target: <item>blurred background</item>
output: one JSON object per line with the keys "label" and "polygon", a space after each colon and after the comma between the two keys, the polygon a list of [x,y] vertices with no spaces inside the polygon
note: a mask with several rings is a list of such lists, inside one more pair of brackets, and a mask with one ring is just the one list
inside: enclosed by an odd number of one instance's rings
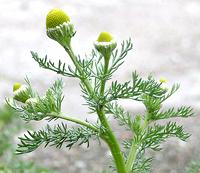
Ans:
{"label": "blurred background", "polygon": [[[133,50],[126,56],[126,61],[119,71],[115,73],[114,79],[121,81],[126,81],[130,79],[132,71],[136,70],[141,76],[146,77],[151,73],[157,78],[164,77],[168,79],[167,85],[171,86],[174,83],[180,83],[182,88],[163,106],[190,105],[195,109],[196,115],[199,115],[200,103],[200,19],[200,0],[194,0],[95,0],[86,0],[82,1],[70,0],[66,1],[62,0],[49,1],[45,0],[0,0],[0,102],[1,106],[0,119],[0,173],[42,173],[54,171],[58,173],[92,173],[100,171],[107,163],[106,158],[109,158],[109,154],[104,144],[98,147],[91,144],[91,148],[81,147],[76,147],[69,151],[52,148],[48,148],[44,150],[40,149],[32,153],[22,156],[14,156],[13,153],[17,140],[17,136],[22,134],[26,128],[38,128],[45,125],[46,121],[39,123],[33,123],[26,127],[13,112],[9,108],[4,106],[6,96],[12,96],[12,86],[14,82],[24,82],[24,78],[28,76],[34,87],[41,92],[45,91],[54,80],[60,76],[49,71],[40,68],[36,62],[31,58],[30,50],[37,51],[41,57],[47,54],[49,58],[56,62],[60,59],[70,64],[71,63],[63,48],[46,36],[45,25],[45,17],[49,10],[56,7],[61,8],[68,13],[77,31],[76,35],[73,39],[73,46],[76,51],[84,57],[85,53],[90,53],[94,42],[101,31],[107,31],[111,32],[119,43],[123,40],[127,39],[131,36],[134,46]],[[200,119],[199,116],[185,120],[179,120],[192,135],[187,144],[173,139],[163,145],[163,151],[158,153],[151,152],[155,157],[152,173],[180,173],[185,172],[196,173],[200,172],[200,147],[200,135],[199,131],[200,127]],[[87,111],[86,107],[82,105],[84,102],[80,96],[81,92],[77,80],[65,78],[65,100],[63,106],[64,111],[79,118],[84,119]],[[134,114],[143,112],[142,105],[132,102],[124,102],[120,103],[128,110]],[[125,134],[118,131],[117,134],[119,138]],[[96,117],[89,115],[88,119],[95,120]],[[114,121],[113,123],[114,128],[118,129]],[[22,162],[26,159],[26,163]]]}

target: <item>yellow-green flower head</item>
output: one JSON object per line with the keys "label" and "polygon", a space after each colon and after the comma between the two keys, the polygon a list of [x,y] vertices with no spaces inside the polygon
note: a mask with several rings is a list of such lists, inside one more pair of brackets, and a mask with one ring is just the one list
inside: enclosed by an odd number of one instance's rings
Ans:
{"label": "yellow-green flower head", "polygon": [[168,82],[166,78],[162,77],[161,77],[159,81],[162,83],[167,83]]}
{"label": "yellow-green flower head", "polygon": [[111,42],[113,40],[113,36],[108,32],[101,32],[99,35],[98,39],[96,40],[99,42]]}
{"label": "yellow-green flower head", "polygon": [[108,32],[104,32],[106,31],[102,32],[99,35],[97,40],[94,44],[94,45],[98,52],[100,52],[105,58],[110,57],[111,54],[114,49],[116,48],[117,44],[115,40],[114,40],[112,35]]}
{"label": "yellow-green flower head", "polygon": [[14,84],[13,89],[14,93],[14,97],[13,97],[14,99],[23,103],[25,103],[27,99],[31,98],[30,97],[30,95],[28,87],[25,85],[19,85],[21,86]]}
{"label": "yellow-green flower head", "polygon": [[13,92],[19,89],[22,85],[21,83],[14,83],[13,88]]}
{"label": "yellow-green flower head", "polygon": [[54,9],[53,9],[47,14],[46,21],[46,28],[47,36],[52,39],[56,41],[62,45],[64,47],[68,47],[70,43],[71,39],[75,34],[74,26],[73,25],[70,21],[70,18],[63,10],[56,8]]}
{"label": "yellow-green flower head", "polygon": [[62,10],[58,8],[55,8],[53,9],[47,14],[46,19],[46,27],[47,29],[52,28],[53,28],[62,24],[65,22],[70,22],[70,17]]}

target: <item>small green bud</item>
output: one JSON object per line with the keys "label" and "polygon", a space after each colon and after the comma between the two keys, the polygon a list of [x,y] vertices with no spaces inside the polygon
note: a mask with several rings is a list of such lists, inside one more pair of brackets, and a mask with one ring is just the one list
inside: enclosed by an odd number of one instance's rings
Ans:
{"label": "small green bud", "polygon": [[116,48],[117,44],[110,33],[108,32],[101,32],[99,35],[98,39],[97,40],[94,44],[94,45],[98,52],[102,54],[105,57],[103,58],[109,59],[111,55],[113,50]]}
{"label": "small green bud", "polygon": [[98,40],[96,41],[101,42],[111,42],[113,39],[112,35],[108,32],[101,32],[99,35]]}
{"label": "small green bud", "polygon": [[19,89],[22,85],[21,83],[14,83],[13,88],[13,92]]}
{"label": "small green bud", "polygon": [[159,81],[161,82],[159,83],[167,83],[168,82],[166,78],[162,77],[161,77]]}
{"label": "small green bud", "polygon": [[161,87],[166,93],[168,91],[167,84],[168,80],[166,78],[162,77],[159,79],[159,82],[162,84]]}
{"label": "small green bud", "polygon": [[53,28],[62,24],[65,22],[69,22],[70,21],[70,17],[62,10],[57,8],[52,9],[47,15],[46,20],[46,27],[47,29],[52,28]]}
{"label": "small green bud", "polygon": [[69,47],[71,40],[71,39],[75,34],[74,26],[73,25],[70,21],[70,19],[69,17],[65,12],[60,9],[54,8],[56,9],[51,10],[47,15],[46,20],[46,28],[47,36],[52,39],[56,41],[64,47]]}
{"label": "small green bud", "polygon": [[[14,97],[13,97],[14,99],[23,103],[25,103],[27,99],[28,99],[32,96],[31,95],[27,86],[25,85],[20,85],[22,86],[16,85],[14,83],[13,89],[14,93]],[[16,89],[17,88],[19,89]]]}

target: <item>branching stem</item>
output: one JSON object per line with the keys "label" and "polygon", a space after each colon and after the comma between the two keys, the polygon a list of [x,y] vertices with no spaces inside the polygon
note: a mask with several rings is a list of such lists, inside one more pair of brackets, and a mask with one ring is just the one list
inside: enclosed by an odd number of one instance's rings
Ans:
{"label": "branching stem", "polygon": [[125,162],[123,156],[118,142],[106,118],[104,111],[102,109],[98,111],[97,112],[97,113],[102,124],[107,131],[106,130],[106,134],[104,134],[104,140],[108,145],[113,156],[116,166],[117,172],[120,173],[127,173],[125,166]]}
{"label": "branching stem", "polygon": [[[104,136],[106,137],[104,138],[105,142],[107,142],[108,145],[114,158],[118,173],[126,173],[125,163],[124,160],[123,156],[121,152],[120,146],[109,124],[106,118],[104,110],[104,106],[102,105],[98,111],[97,109],[97,113],[100,120],[102,124],[106,129],[107,130]],[[103,98],[104,94],[105,87],[106,81],[106,76],[108,71],[110,55],[106,56],[108,57],[104,57],[104,65],[103,80],[101,81],[100,94]]]}
{"label": "branching stem", "polygon": [[[111,128],[105,116],[104,110],[102,106],[101,108],[97,110],[97,113],[102,124],[106,129],[107,134],[103,134],[103,138],[108,145],[113,156],[116,166],[117,172],[120,173],[127,173],[123,156],[118,142],[114,134],[113,133]],[[65,49],[69,55],[78,71],[81,74],[79,75],[83,75],[83,71],[79,63],[78,62],[76,57],[70,45],[67,47],[65,47]],[[80,78],[81,81],[85,86],[90,95],[92,96],[94,95],[93,92],[94,92],[92,87],[89,81],[85,78]],[[106,79],[104,79],[101,84],[100,94],[104,95],[104,91],[105,87]],[[105,64],[104,71],[104,75],[106,75],[108,68],[109,62],[106,62]]]}
{"label": "branching stem", "polygon": [[[65,47],[66,52],[67,52],[75,66],[80,74],[81,75],[85,74],[84,73],[80,65],[77,60],[76,56],[73,51],[71,47],[71,45],[67,46],[69,47]],[[90,94],[93,95],[93,90],[89,82],[86,78],[81,78],[80,80],[82,81]]]}
{"label": "branching stem", "polygon": [[[126,168],[128,172],[129,173],[133,173],[132,168],[135,161],[137,155],[137,151],[139,144],[135,144],[134,141],[131,146],[129,154],[127,160],[126,164]],[[141,132],[142,134],[148,125],[149,125],[148,116],[146,116],[144,122],[143,126],[141,128]]]}
{"label": "branching stem", "polygon": [[50,114],[47,116],[52,117],[59,118],[65,120],[73,122],[77,124],[82,125],[94,131],[99,133],[99,130],[95,127],[88,123],[84,121],[82,121],[78,119],[70,117],[64,116],[61,114],[57,115],[59,114]]}

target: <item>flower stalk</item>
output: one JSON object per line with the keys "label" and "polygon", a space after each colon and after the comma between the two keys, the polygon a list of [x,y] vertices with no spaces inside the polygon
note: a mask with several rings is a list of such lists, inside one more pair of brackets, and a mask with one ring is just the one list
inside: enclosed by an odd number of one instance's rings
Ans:
{"label": "flower stalk", "polygon": [[[120,147],[116,138],[112,131],[112,130],[106,118],[104,111],[104,107],[101,107],[101,108],[97,110],[97,114],[103,126],[106,130],[106,133],[103,133],[101,136],[108,145],[110,149],[112,154],[115,161],[117,171],[121,173],[126,173],[125,162],[122,155]],[[72,61],[81,75],[83,72],[71,47],[71,45],[67,45],[65,48],[66,51],[70,57]],[[93,91],[92,87],[90,83],[87,79],[83,78],[85,79],[80,79],[84,85],[87,89],[91,96],[93,95]],[[108,57],[105,57],[104,74],[105,75],[106,75],[108,70],[109,60],[110,57],[106,56]],[[100,93],[103,97],[104,93],[104,92],[106,80],[105,79],[101,81],[101,86]]]}
{"label": "flower stalk", "polygon": [[91,124],[88,123],[72,117],[66,116],[61,115],[63,114],[52,113],[47,115],[50,117],[59,118],[64,120],[72,122],[77,124],[80,125],[84,126],[94,131],[95,132],[99,133],[99,131],[96,127],[91,125]]}

